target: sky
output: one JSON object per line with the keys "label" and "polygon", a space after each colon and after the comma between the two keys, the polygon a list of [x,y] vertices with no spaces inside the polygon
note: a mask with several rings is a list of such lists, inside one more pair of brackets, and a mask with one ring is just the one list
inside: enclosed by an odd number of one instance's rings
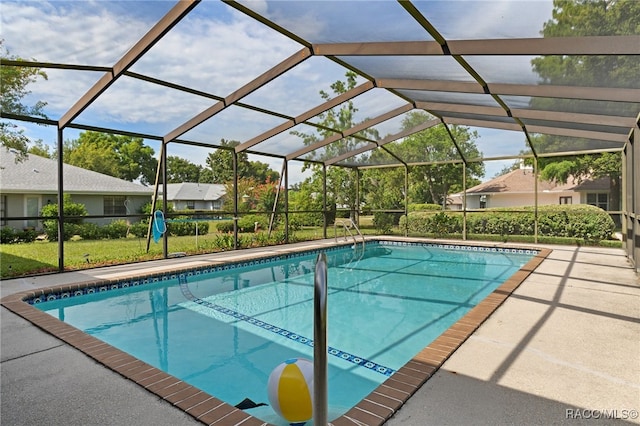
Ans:
{"label": "sky", "polygon": [[[205,0],[132,66],[131,71],[224,97],[301,49],[301,45],[218,1]],[[175,4],[171,1],[3,1],[0,5],[0,36],[11,55],[46,62],[110,67]],[[430,39],[395,1],[372,1],[362,8],[362,2],[320,1],[242,1],[246,5],[314,42],[375,41],[390,39]],[[109,128],[125,126],[128,130],[145,134],[165,135],[213,104],[213,100],[149,84],[127,77],[120,77],[97,102],[93,102],[75,121],[82,124]],[[415,5],[446,37],[459,38],[537,37],[544,21],[550,18],[551,1],[416,1]],[[344,78],[344,68],[322,57],[312,57],[294,67],[285,78],[277,79],[244,98],[242,102],[295,116],[322,102],[317,88],[328,90],[331,83]],[[48,78],[27,86],[32,93],[23,99],[29,106],[39,100],[47,101],[45,112],[50,119],[58,119],[102,76],[102,72],[55,70],[46,70]],[[236,107],[230,107],[182,136],[193,141],[247,140],[281,123],[282,119]],[[475,128],[480,135],[478,146],[485,156],[515,154],[525,146],[522,133]],[[354,101],[359,109],[356,118],[362,120],[388,110],[399,99],[380,88]],[[53,146],[57,137],[55,128],[16,122],[29,137]],[[169,144],[169,155],[178,155],[198,164],[204,164],[208,150]],[[530,78],[529,57],[506,65],[508,83]],[[304,179],[301,162],[291,161],[289,165],[289,183],[293,184]],[[292,142],[290,136],[282,135],[269,146],[276,153],[285,153]],[[486,181],[514,160],[486,162]],[[250,160],[266,162],[276,171],[281,171],[282,159],[251,155]],[[79,131],[65,128],[64,139],[76,139]],[[503,152],[515,138],[519,144],[515,152]],[[146,144],[159,153],[159,142],[146,140]],[[480,70],[484,67],[483,58],[471,58]],[[454,24],[444,25],[455,16]],[[407,73],[413,65],[407,60]]]}

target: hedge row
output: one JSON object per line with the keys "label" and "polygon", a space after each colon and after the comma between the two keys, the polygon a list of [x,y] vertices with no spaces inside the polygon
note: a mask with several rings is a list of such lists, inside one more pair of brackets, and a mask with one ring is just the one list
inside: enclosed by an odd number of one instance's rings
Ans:
{"label": "hedge row", "polygon": [[29,229],[25,230],[19,230],[8,227],[2,227],[0,230],[0,244],[6,244],[25,243],[34,242],[38,235],[38,233],[34,230]]}
{"label": "hedge row", "polygon": [[[270,220],[270,215],[250,214],[242,216],[238,220],[238,232],[247,233],[251,233],[256,232],[255,224],[258,223],[257,231],[264,231],[268,229]],[[217,231],[223,233],[232,233],[234,230],[234,220],[226,220],[224,221],[216,221],[216,227]],[[289,215],[289,231],[296,231],[302,229],[302,219],[301,215],[293,215]],[[274,224],[275,228],[280,228],[284,218],[276,216]]]}
{"label": "hedge row", "polygon": [[[166,224],[167,226],[167,233],[171,236],[179,236],[196,235],[196,221],[190,222],[186,220],[190,220],[185,217],[177,217],[168,220]],[[143,221],[131,225],[129,231],[130,234],[140,238],[146,238],[148,230],[148,221]],[[197,234],[201,236],[208,234],[209,228],[208,222],[204,221],[199,221],[197,224]]]}
{"label": "hedge row", "polygon": [[[129,234],[142,238],[147,237],[148,227],[148,222],[139,222],[129,225],[123,220],[117,220],[105,225],[101,226],[94,223],[64,223],[63,236],[65,242],[74,236],[78,236],[85,240],[113,239],[124,238]],[[196,223],[187,221],[189,217],[176,217],[177,221],[167,221],[167,231],[170,236],[196,235]],[[49,241],[57,241],[58,237],[57,220],[46,220],[43,224],[43,230]],[[198,235],[206,235],[208,232],[208,222],[202,222],[198,227]]]}
{"label": "hedge row", "polygon": [[[538,235],[546,236],[580,238],[586,241],[597,241],[609,239],[615,228],[613,220],[608,213],[598,207],[587,205],[547,205],[538,207]],[[514,235],[534,235],[535,227],[534,208],[530,206],[505,209],[489,209],[485,211],[467,213],[467,232],[474,234]],[[423,212],[410,212],[407,219],[404,215],[400,220],[400,228],[404,230],[407,225],[409,234],[430,234],[443,235],[462,232],[463,217],[462,212],[448,211],[441,211],[437,213]]]}
{"label": "hedge row", "polygon": [[[92,223],[71,223],[65,222],[63,226],[63,240],[66,241],[77,235],[86,240],[109,239],[116,239],[126,237],[128,229],[127,223],[121,219],[102,226]],[[43,223],[43,230],[49,241],[58,241],[58,227],[57,220],[45,220]]]}

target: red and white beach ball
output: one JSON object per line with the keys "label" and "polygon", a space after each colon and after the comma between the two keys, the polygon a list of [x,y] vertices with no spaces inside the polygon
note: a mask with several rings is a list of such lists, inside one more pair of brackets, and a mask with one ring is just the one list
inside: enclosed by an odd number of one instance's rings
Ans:
{"label": "red and white beach ball", "polygon": [[268,397],[272,407],[276,413],[291,423],[303,423],[309,420],[313,417],[313,372],[314,366],[312,361],[302,358],[291,358],[280,364],[271,372],[268,381]]}

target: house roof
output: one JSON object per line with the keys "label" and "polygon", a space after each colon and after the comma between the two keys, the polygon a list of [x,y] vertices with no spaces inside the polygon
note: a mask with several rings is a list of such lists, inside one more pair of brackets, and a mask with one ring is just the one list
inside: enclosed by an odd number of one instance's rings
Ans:
{"label": "house roof", "polygon": [[[224,185],[220,184],[190,183],[175,183],[171,184],[167,184],[167,200],[180,200],[185,201],[189,200],[198,201],[207,201],[218,200],[226,194],[226,190]],[[159,186],[159,193],[162,193],[162,186]]]}
{"label": "house roof", "polygon": [[[533,170],[529,168],[521,168],[499,176],[493,179],[475,186],[467,190],[467,194],[481,194],[502,193],[506,192],[513,193],[524,193],[533,192],[534,188],[534,177]],[[554,182],[540,180],[538,183],[538,188],[540,191],[547,190],[551,190],[558,185]]]}
{"label": "house roof", "polygon": [[[57,160],[41,157],[30,153],[27,159],[17,162],[15,153],[10,150],[3,150],[0,160],[0,193],[57,193],[58,187],[58,169]],[[136,195],[150,195],[154,192],[152,188],[71,165],[65,164],[63,168],[63,184],[65,193]]]}
{"label": "house roof", "polygon": [[[466,194],[485,194],[508,193],[533,193],[535,188],[534,181],[534,174],[532,168],[520,168],[499,176],[489,181],[480,184],[468,189]],[[538,191],[558,192],[571,191],[591,191],[608,190],[610,186],[610,178],[590,179],[579,181],[573,178],[569,178],[567,183],[563,184],[559,184],[555,181],[538,180]]]}

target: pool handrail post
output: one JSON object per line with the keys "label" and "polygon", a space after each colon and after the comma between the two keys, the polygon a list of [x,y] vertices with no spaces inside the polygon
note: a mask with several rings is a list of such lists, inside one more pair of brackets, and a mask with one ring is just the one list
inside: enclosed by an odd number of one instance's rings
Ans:
{"label": "pool handrail post", "polygon": [[317,426],[327,426],[328,399],[327,390],[327,259],[325,253],[318,253],[314,279],[314,380],[313,423]]}

